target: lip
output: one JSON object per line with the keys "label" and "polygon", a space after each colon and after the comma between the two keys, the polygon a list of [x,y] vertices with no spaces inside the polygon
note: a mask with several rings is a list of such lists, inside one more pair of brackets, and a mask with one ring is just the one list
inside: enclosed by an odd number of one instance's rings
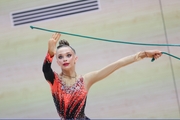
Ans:
{"label": "lip", "polygon": [[68,66],[70,64],[68,63],[64,63],[63,66]]}

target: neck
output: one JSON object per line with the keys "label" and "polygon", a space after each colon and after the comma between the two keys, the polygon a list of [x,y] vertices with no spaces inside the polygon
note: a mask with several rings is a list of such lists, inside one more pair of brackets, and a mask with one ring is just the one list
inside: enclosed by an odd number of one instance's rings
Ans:
{"label": "neck", "polygon": [[76,78],[76,74],[75,70],[69,71],[62,70],[62,74],[61,72],[62,76],[70,78]]}

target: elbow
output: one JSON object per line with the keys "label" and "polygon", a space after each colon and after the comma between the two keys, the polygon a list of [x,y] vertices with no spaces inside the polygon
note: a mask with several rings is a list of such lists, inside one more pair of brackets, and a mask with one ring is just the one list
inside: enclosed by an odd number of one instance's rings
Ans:
{"label": "elbow", "polygon": [[43,64],[42,69],[42,70],[44,73],[48,71],[47,70],[45,66]]}

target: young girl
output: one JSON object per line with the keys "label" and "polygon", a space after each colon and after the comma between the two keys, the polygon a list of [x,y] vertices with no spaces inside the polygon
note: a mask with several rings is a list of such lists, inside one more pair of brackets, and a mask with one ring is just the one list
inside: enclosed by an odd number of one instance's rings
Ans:
{"label": "young girl", "polygon": [[[162,55],[160,50],[150,50],[139,52],[136,54],[129,56],[123,58],[99,70],[91,72],[81,76],[76,74],[75,66],[77,61],[77,58],[75,50],[71,47],[67,41],[63,40],[59,41],[59,45],[56,50],[56,44],[60,37],[60,33],[54,33],[48,43],[48,50],[47,55],[45,58],[43,66],[43,71],[45,78],[50,85],[53,98],[57,111],[59,115],[62,119],[88,119],[90,118],[86,117],[84,111],[86,103],[87,94],[91,86],[98,81],[101,80],[109,75],[116,70],[122,67],[135,62],[142,59],[146,57],[153,58],[157,59],[158,58]],[[51,65],[54,55],[56,55],[57,62],[59,66],[60,66],[62,71],[61,73],[57,73],[55,72],[51,69]]]}

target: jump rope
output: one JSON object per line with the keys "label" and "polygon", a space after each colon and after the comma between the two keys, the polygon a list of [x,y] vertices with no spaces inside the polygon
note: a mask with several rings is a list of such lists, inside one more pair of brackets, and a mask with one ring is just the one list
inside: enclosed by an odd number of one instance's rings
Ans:
{"label": "jump rope", "polygon": [[[64,32],[53,30],[51,30],[43,28],[38,27],[30,26],[31,29],[36,29],[49,32],[53,32],[54,34],[54,32],[68,35],[79,37],[91,39],[101,41],[112,42],[116,43],[129,44],[136,45],[151,46],[169,46],[180,47],[180,44],[150,44],[144,43],[134,42],[130,42],[115,40],[107,39],[99,38],[88,36],[76,34]],[[180,58],[174,55],[170,54],[166,52],[162,52],[160,53],[165,54],[175,58],[179,60],[180,60]],[[152,58],[151,62],[153,62],[155,59],[156,58]]]}

